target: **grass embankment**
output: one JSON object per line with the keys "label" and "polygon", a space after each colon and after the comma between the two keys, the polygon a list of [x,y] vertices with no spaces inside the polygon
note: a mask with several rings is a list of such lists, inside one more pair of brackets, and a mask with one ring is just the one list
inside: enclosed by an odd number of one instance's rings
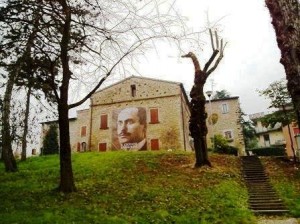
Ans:
{"label": "grass embankment", "polygon": [[189,153],[171,153],[163,152],[157,153],[145,152],[137,153],[115,152],[105,153],[86,153],[73,155],[73,162],[74,174],[78,191],[71,194],[64,194],[52,191],[58,185],[59,163],[58,156],[52,156],[33,158],[19,164],[19,173],[4,173],[3,164],[0,164],[0,223],[194,223],[255,223],[255,218],[247,207],[247,192],[241,181],[239,158],[234,156],[214,155],[210,156],[213,168],[192,169],[194,155]]}
{"label": "grass embankment", "polygon": [[276,158],[266,157],[261,159],[270,178],[272,184],[281,197],[284,201],[290,211],[290,214],[294,217],[300,217],[300,176],[299,163],[296,167],[291,161],[284,160],[281,158]]}

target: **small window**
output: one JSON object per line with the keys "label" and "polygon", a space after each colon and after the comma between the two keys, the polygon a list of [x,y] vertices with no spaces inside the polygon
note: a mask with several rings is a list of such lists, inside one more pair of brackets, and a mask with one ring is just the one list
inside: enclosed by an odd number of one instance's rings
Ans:
{"label": "small window", "polygon": [[153,124],[159,123],[158,114],[158,110],[157,108],[154,108],[150,109],[150,123]]}
{"label": "small window", "polygon": [[100,118],[100,129],[108,129],[108,118],[107,114],[102,114]]}
{"label": "small window", "polygon": [[131,96],[134,97],[136,96],[136,85],[131,85]]}
{"label": "small window", "polygon": [[107,144],[105,143],[99,143],[98,148],[99,152],[105,152],[107,149]]}
{"label": "small window", "polygon": [[264,141],[270,141],[269,134],[265,134],[263,135]]}
{"label": "small window", "polygon": [[155,150],[153,151],[159,150],[159,140],[157,139],[151,139],[151,150]]}
{"label": "small window", "polygon": [[225,131],[224,133],[224,137],[227,139],[232,139],[233,138],[232,133],[232,131]]}
{"label": "small window", "polygon": [[224,103],[226,104],[222,104],[222,113],[224,114],[229,112],[228,104]]}
{"label": "small window", "polygon": [[86,135],[86,131],[87,127],[86,126],[82,126],[81,129],[81,137],[85,137]]}

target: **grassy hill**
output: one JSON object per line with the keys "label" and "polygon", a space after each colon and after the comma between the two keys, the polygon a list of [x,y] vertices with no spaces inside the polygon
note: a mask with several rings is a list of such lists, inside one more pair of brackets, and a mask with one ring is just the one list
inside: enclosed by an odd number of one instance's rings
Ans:
{"label": "grassy hill", "polygon": [[240,176],[240,161],[238,157],[212,154],[210,158],[214,168],[192,169],[194,155],[190,153],[150,152],[140,152],[136,153],[124,152],[109,152],[105,153],[85,153],[73,155],[73,165],[76,184],[78,191],[71,194],[64,194],[53,191],[58,184],[59,166],[58,156],[51,156],[31,158],[25,162],[19,163],[19,173],[5,173],[3,164],[0,164],[0,223],[255,223],[256,218],[247,207],[247,192]]}

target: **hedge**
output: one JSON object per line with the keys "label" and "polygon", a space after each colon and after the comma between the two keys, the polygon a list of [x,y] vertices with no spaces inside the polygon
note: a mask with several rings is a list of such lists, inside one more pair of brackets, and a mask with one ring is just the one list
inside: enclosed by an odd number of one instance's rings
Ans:
{"label": "hedge", "polygon": [[284,156],[286,155],[285,150],[285,148],[281,147],[264,147],[260,148],[246,149],[247,155],[250,155],[250,151],[254,154],[258,156]]}

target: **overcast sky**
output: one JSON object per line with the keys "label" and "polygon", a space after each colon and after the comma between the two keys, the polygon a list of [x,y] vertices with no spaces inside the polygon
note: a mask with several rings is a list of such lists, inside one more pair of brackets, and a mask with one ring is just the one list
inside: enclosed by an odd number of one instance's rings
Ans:
{"label": "overcast sky", "polygon": [[[277,46],[275,33],[271,23],[271,18],[263,0],[177,0],[177,5],[184,16],[188,17],[188,24],[196,30],[203,27],[207,20],[206,11],[208,14],[211,22],[223,18],[220,22],[222,32],[221,34],[228,43],[225,52],[225,56],[215,72],[211,75],[205,87],[205,90],[211,90],[211,78],[214,82],[214,91],[225,89],[233,96],[239,96],[242,109],[246,114],[250,114],[267,111],[268,103],[263,97],[259,96],[257,89],[265,89],[272,82],[285,77],[283,66],[279,63],[280,57],[280,52]],[[138,66],[143,76],[182,82],[189,92],[193,82],[194,68],[192,62],[188,59],[183,59],[179,58],[177,49],[165,47],[156,54],[149,54],[148,58]],[[204,64],[209,58],[204,56],[211,53],[211,47],[209,42],[204,48],[204,52],[195,52],[199,58],[200,64]]]}

